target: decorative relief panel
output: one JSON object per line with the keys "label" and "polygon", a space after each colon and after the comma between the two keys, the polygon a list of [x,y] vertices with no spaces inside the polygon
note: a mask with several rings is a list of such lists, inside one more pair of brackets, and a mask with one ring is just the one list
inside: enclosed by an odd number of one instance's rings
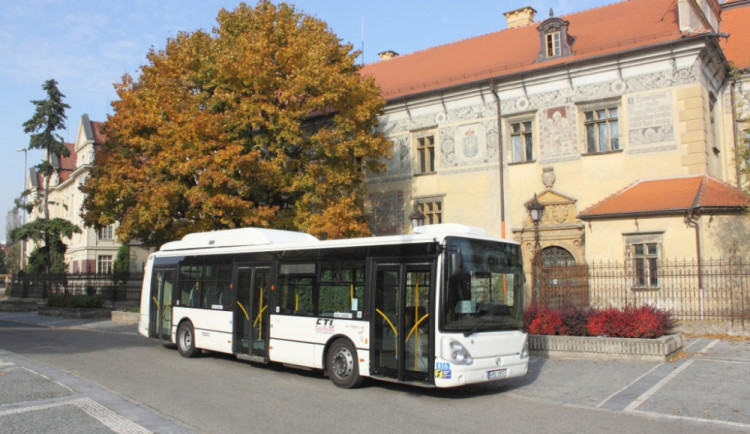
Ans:
{"label": "decorative relief panel", "polygon": [[371,193],[368,198],[368,213],[370,217],[370,229],[373,235],[391,235],[404,233],[404,199],[402,191],[389,191],[391,192]]}
{"label": "decorative relief panel", "polygon": [[671,91],[663,91],[663,92],[635,95],[627,97],[627,103],[629,142],[629,153],[642,153],[655,152],[672,149],[676,149],[674,126],[674,115]]}
{"label": "decorative relief panel", "polygon": [[497,132],[494,121],[486,121],[440,129],[440,155],[441,167],[446,169],[463,166],[481,165],[495,162],[497,158],[497,151],[498,147]]}
{"label": "decorative relief panel", "polygon": [[393,140],[394,145],[392,154],[390,159],[385,159],[386,169],[385,174],[389,176],[394,175],[407,174],[411,174],[410,137],[401,135]]}
{"label": "decorative relief panel", "polygon": [[540,112],[540,118],[539,122],[540,128],[540,163],[547,163],[572,160],[580,157],[577,145],[576,108],[571,104],[545,109]]}

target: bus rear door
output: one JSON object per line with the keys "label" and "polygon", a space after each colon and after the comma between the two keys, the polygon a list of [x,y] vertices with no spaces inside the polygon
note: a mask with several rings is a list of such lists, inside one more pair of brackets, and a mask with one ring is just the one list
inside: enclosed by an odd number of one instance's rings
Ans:
{"label": "bus rear door", "polygon": [[149,337],[165,340],[171,340],[172,312],[172,307],[175,277],[175,267],[164,267],[166,268],[155,267],[152,273],[151,288],[151,294],[149,318]]}
{"label": "bus rear door", "polygon": [[269,301],[272,288],[272,271],[269,265],[239,265],[235,266],[236,297],[234,311],[234,337],[235,353],[241,358],[264,363],[268,361],[269,316],[270,312]]}

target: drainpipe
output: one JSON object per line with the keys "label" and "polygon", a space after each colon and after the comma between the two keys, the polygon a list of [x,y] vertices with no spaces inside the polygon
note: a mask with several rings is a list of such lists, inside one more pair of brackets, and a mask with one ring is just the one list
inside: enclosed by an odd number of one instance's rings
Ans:
{"label": "drainpipe", "polygon": [[700,228],[698,222],[699,215],[696,215],[696,208],[692,207],[688,212],[686,216],[686,222],[689,227],[693,227],[695,229],[696,249],[697,256],[696,254],[698,273],[699,299],[700,319],[704,320],[704,291],[702,275],[702,262],[700,238]]}
{"label": "drainpipe", "polygon": [[[737,159],[739,147],[739,137],[740,131],[737,123],[737,119],[735,95],[736,78],[732,78],[730,86],[730,95],[732,119],[733,133],[734,158]],[[741,173],[741,169],[739,161],[735,161],[736,181],[736,185],[738,188],[742,188]]]}
{"label": "drainpipe", "polygon": [[504,180],[504,156],[503,145],[502,122],[502,115],[501,102],[498,94],[495,89],[496,80],[492,79],[489,82],[491,92],[495,101],[496,107],[498,138],[499,170],[500,209],[501,227],[501,239],[506,237],[505,209]]}

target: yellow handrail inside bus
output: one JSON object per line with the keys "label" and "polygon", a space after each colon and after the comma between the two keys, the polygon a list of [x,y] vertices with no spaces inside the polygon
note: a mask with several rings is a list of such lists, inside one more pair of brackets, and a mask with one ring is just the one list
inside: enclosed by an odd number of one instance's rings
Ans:
{"label": "yellow handrail inside bus", "polygon": [[254,328],[260,321],[260,325],[258,327],[258,338],[260,339],[262,336],[262,324],[261,317],[263,313],[267,308],[267,306],[268,305],[264,306],[260,309],[256,318],[254,321],[253,326]]}
{"label": "yellow handrail inside bus", "polygon": [[246,320],[249,320],[249,316],[246,310],[242,304],[242,303],[238,301],[236,302],[239,307],[240,307],[244,314],[246,318]]}
{"label": "yellow handrail inside bus", "polygon": [[408,334],[405,342],[409,342],[407,341],[411,338],[410,337],[415,331],[421,323],[422,322],[429,316],[429,314],[425,314],[424,316],[417,321]]}
{"label": "yellow handrail inside bus", "polygon": [[153,297],[152,298],[156,305],[157,311],[157,312],[160,311],[159,303],[156,297],[155,296]]}
{"label": "yellow handrail inside bus", "polygon": [[165,304],[162,316],[164,319],[166,316],[167,310],[170,306],[170,304]]}
{"label": "yellow handrail inside bus", "polygon": [[376,308],[376,312],[380,314],[390,326],[396,336],[397,336],[397,329],[389,319],[380,309]]}

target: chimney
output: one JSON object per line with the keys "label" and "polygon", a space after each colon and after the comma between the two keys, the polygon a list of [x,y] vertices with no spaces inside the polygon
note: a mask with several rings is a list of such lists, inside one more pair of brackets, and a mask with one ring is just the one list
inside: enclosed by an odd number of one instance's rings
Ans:
{"label": "chimney", "polygon": [[537,11],[529,6],[527,6],[522,8],[504,13],[507,23],[507,28],[509,29],[526,25],[534,23],[534,18]]}
{"label": "chimney", "polygon": [[388,50],[378,53],[380,60],[388,60],[399,56],[399,53],[396,52],[391,50]]}

